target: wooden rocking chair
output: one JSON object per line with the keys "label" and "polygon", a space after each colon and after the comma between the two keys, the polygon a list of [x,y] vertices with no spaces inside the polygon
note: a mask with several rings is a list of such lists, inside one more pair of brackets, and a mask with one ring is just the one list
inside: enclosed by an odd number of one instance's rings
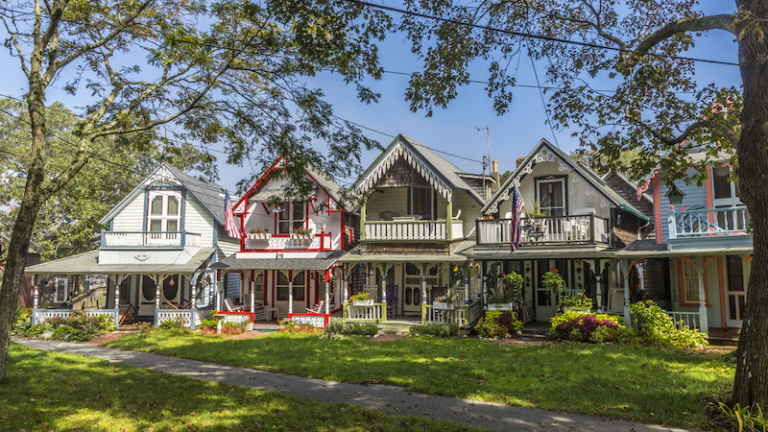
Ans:
{"label": "wooden rocking chair", "polygon": [[226,308],[229,312],[240,312],[244,311],[244,306],[235,306],[232,301],[231,299],[227,298],[224,299],[224,304]]}
{"label": "wooden rocking chair", "polygon": [[323,306],[325,301],[321,301],[312,308],[306,308],[306,313],[322,314]]}

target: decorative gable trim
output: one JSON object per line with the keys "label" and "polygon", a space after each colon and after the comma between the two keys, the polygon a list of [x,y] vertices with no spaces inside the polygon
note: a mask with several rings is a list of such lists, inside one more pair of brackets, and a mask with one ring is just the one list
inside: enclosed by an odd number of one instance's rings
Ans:
{"label": "decorative gable trim", "polygon": [[446,201],[451,201],[452,192],[453,188],[432,168],[414,151],[408,146],[404,144],[402,140],[397,140],[381,158],[376,165],[372,166],[369,172],[358,183],[355,188],[356,192],[360,194],[373,190],[378,182],[401,156],[419,175],[425,179],[427,183],[437,191]]}

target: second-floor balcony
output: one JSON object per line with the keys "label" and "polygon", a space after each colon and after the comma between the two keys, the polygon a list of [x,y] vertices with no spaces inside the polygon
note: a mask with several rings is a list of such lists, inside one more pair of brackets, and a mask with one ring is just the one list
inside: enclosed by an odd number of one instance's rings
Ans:
{"label": "second-floor balcony", "polygon": [[735,206],[722,208],[691,210],[672,213],[669,217],[669,239],[706,237],[743,234],[747,235],[751,231],[749,214],[745,206]]}
{"label": "second-floor balcony", "polygon": [[246,234],[244,241],[244,247],[243,252],[274,252],[293,251],[297,252],[306,251],[327,251],[333,249],[332,236],[330,232],[322,232],[318,233],[311,233],[301,234],[297,233],[287,234],[253,233]]}
{"label": "second-floor balcony", "polygon": [[200,247],[200,234],[181,231],[137,231],[133,232],[119,231],[110,231],[101,233],[101,249],[182,249],[186,246],[195,247]]}
{"label": "second-floor balcony", "polygon": [[[570,216],[561,216],[522,218],[520,226],[521,244],[528,245],[575,244],[608,244],[610,240],[610,229],[608,219],[603,218],[592,215],[572,215]],[[477,219],[477,245],[489,245],[508,246],[511,242],[512,219]]]}
{"label": "second-floor balcony", "polygon": [[392,220],[384,221],[366,221],[364,225],[364,241],[441,241],[462,239],[464,237],[463,226],[463,221],[456,219],[452,220],[450,228],[447,220],[417,220],[412,217],[406,217],[400,218],[396,217]]}

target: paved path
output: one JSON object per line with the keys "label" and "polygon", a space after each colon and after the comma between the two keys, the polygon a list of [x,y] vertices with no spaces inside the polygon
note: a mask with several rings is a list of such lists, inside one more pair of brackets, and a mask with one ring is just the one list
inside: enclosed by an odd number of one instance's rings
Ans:
{"label": "paved path", "polygon": [[106,360],[113,363],[142,368],[197,379],[250,387],[261,391],[281,393],[328,402],[347,403],[392,414],[419,416],[500,431],[546,431],[550,430],[581,431],[655,431],[682,430],[615,420],[609,420],[597,417],[475,401],[449,397],[412,393],[400,387],[376,384],[372,385],[350,384],[295,376],[144,353],[112,349],[84,344],[13,338],[14,342],[33,348],[64,353],[79,354]]}

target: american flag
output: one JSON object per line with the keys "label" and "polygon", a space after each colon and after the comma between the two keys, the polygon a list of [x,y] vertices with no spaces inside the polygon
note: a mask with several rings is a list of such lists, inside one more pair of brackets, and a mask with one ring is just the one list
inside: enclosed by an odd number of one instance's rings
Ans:
{"label": "american flag", "polygon": [[522,214],[525,209],[522,198],[518,192],[517,186],[513,188],[512,207],[511,232],[511,251],[513,252],[517,251],[521,244],[521,222]]}
{"label": "american flag", "polygon": [[235,220],[233,212],[233,208],[228,191],[225,195],[225,227],[227,232],[229,236],[234,238],[241,239],[242,235],[238,226]]}

